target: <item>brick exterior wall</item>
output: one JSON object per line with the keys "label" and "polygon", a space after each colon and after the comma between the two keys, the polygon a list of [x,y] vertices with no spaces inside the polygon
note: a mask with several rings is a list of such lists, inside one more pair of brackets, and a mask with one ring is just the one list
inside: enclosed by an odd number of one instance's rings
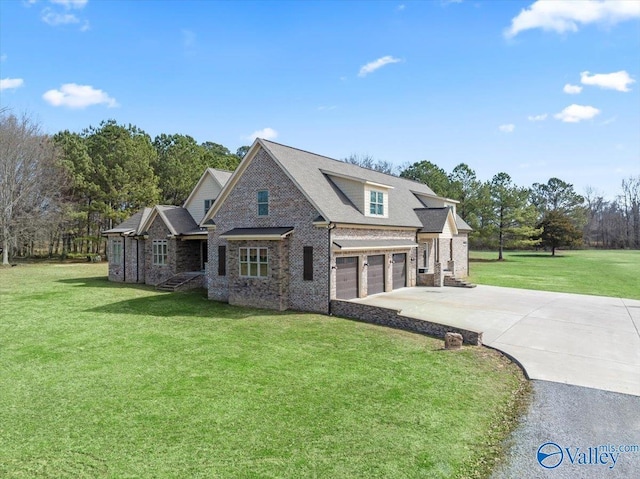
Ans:
{"label": "brick exterior wall", "polygon": [[[312,225],[319,213],[265,151],[259,150],[214,218],[216,228],[208,232],[208,298],[240,304],[280,309],[292,309],[328,313],[329,308],[328,285],[328,230]],[[238,249],[250,242],[238,241],[229,241],[219,236],[235,228],[265,228],[270,227],[293,227],[294,231],[283,241],[259,241],[259,246],[267,247],[269,256],[269,278],[241,278],[239,274]],[[303,249],[306,245],[313,247],[313,280],[307,281],[303,280]],[[257,192],[266,189],[269,193],[269,216],[258,217]],[[218,276],[218,248],[221,244],[227,247],[226,276]]]}
{"label": "brick exterior wall", "polygon": [[331,300],[331,313],[336,316],[348,318],[368,323],[375,324],[418,333],[441,338],[448,332],[458,333],[462,335],[464,343],[472,345],[482,345],[482,332],[478,332],[449,326],[424,320],[409,317],[400,315],[398,310],[338,300]]}
{"label": "brick exterior wall", "polygon": [[120,236],[108,236],[107,245],[108,273],[108,277],[109,281],[118,282],[124,282],[124,261],[117,264],[113,262],[112,254],[114,241],[121,240],[124,248],[124,238]]}
{"label": "brick exterior wall", "polygon": [[[424,261],[425,242],[428,246],[428,253],[427,262],[428,266],[426,272],[418,273],[417,286],[433,286],[438,287],[442,286],[443,275],[447,274],[452,275],[458,278],[464,278],[468,276],[468,235],[464,233],[450,238],[435,239],[427,238],[423,238],[419,239],[418,253],[418,268],[425,268]],[[435,252],[437,242],[440,254],[439,255],[440,262],[436,264],[436,259]],[[451,255],[451,245],[453,248],[453,255]]]}
{"label": "brick exterior wall", "polygon": [[[110,281],[132,283],[144,283],[144,240],[129,237],[115,236],[113,235],[108,237],[107,246],[107,254],[109,265],[109,272],[108,277]],[[113,243],[116,240],[122,241],[122,260],[119,264],[115,264],[112,257]]]}
{"label": "brick exterior wall", "polygon": [[[148,260],[145,265],[145,283],[151,285],[157,285],[167,280],[175,274],[176,248],[176,243],[175,239],[168,239],[170,232],[160,217],[158,215],[148,229],[148,239],[145,240],[145,256]],[[163,240],[168,238],[167,254],[167,265],[153,265],[153,240]]]}
{"label": "brick exterior wall", "polygon": [[[148,238],[144,242],[144,276],[146,284],[155,285],[162,283],[178,273],[184,272],[197,271],[201,271],[201,245],[200,240],[181,240],[174,238],[167,238],[170,233],[163,220],[157,215],[148,229]],[[167,240],[167,265],[153,265],[153,240]]]}
{"label": "brick exterior wall", "polygon": [[468,234],[465,233],[454,236],[453,241],[455,266],[454,270],[456,278],[464,278],[469,275],[468,264]]}
{"label": "brick exterior wall", "polygon": [[240,276],[239,268],[235,267],[226,270],[230,287],[228,300],[230,304],[281,310],[289,309],[289,238],[281,241],[232,241],[227,251],[227,258],[228,264],[239,265],[239,248],[250,247],[268,248],[268,270],[267,277],[250,278]]}
{"label": "brick exterior wall", "polygon": [[175,267],[175,273],[202,271],[201,256],[201,240],[182,240],[178,239],[175,246],[176,250]]}

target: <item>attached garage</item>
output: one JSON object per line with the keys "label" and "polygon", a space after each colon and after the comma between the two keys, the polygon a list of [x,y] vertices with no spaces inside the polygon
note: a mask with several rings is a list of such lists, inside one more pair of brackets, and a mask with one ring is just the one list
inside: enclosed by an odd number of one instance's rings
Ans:
{"label": "attached garage", "polygon": [[370,295],[384,292],[385,282],[384,278],[385,276],[385,255],[371,255],[367,257],[367,295]]}
{"label": "attached garage", "polygon": [[393,290],[407,286],[406,285],[406,253],[397,253],[393,255]]}
{"label": "attached garage", "polygon": [[352,299],[358,297],[358,257],[338,257],[336,260],[336,299]]}

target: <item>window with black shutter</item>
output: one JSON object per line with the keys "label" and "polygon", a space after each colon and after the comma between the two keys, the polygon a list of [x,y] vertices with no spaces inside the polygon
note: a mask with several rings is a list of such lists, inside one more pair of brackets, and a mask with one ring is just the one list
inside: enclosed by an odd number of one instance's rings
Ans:
{"label": "window with black shutter", "polygon": [[313,280],[313,247],[309,246],[305,246],[303,249],[303,279],[309,281]]}
{"label": "window with black shutter", "polygon": [[218,275],[221,276],[226,276],[226,246],[222,245],[223,246],[218,246]]}

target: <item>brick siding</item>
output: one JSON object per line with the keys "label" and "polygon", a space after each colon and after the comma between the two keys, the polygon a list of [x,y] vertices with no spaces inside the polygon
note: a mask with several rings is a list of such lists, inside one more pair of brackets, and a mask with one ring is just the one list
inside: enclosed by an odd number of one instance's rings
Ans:
{"label": "brick siding", "polygon": [[[214,218],[216,229],[209,231],[208,272],[208,297],[212,299],[232,302],[236,304],[254,305],[279,309],[292,309],[328,313],[329,308],[328,287],[328,229],[316,227],[312,224],[319,213],[265,151],[261,149],[256,154]],[[260,246],[268,246],[270,258],[269,265],[270,271],[268,280],[257,278],[239,278],[238,249],[247,243],[243,241],[228,241],[219,235],[236,228],[265,228],[269,227],[293,227],[294,231],[282,241],[260,241]],[[313,281],[303,280],[303,249],[306,245],[313,247]],[[262,217],[257,216],[257,190],[269,190],[269,215]],[[227,257],[226,276],[218,276],[218,248],[225,244]],[[253,299],[254,294],[260,296],[262,300]],[[280,294],[281,299],[274,296]]]}

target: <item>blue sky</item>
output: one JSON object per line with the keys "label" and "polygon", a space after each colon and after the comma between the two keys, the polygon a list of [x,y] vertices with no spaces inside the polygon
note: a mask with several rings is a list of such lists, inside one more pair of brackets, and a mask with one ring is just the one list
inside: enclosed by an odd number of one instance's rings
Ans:
{"label": "blue sky", "polygon": [[1,106],[32,114],[49,134],[65,129],[78,131],[107,119],[138,126],[153,136],[162,133],[186,133],[201,141],[215,141],[233,150],[252,141],[255,135],[336,158],[362,153],[399,165],[427,159],[450,172],[461,161],[472,167],[483,181],[504,170],[522,187],[554,176],[574,184],[580,194],[590,185],[611,199],[619,192],[621,179],[640,174],[640,1],[432,1],[257,2],[54,0],[0,0],[0,52]]}

